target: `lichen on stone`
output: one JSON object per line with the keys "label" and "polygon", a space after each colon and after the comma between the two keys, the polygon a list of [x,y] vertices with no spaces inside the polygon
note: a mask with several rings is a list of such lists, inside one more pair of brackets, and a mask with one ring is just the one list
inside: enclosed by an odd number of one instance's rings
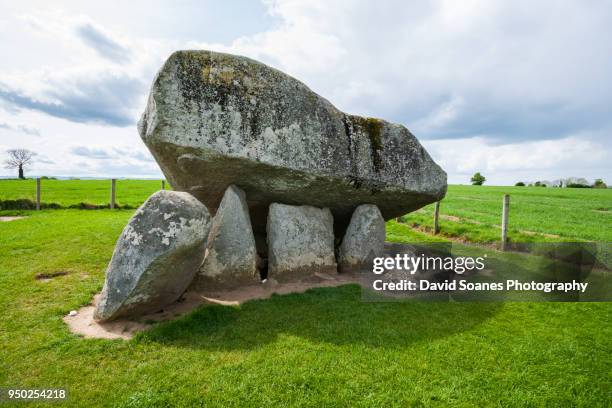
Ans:
{"label": "lichen on stone", "polygon": [[375,171],[378,172],[385,166],[382,157],[383,145],[382,141],[383,121],[379,119],[370,117],[366,117],[352,116],[351,118],[354,124],[356,124],[363,133],[369,138],[370,144],[372,161]]}

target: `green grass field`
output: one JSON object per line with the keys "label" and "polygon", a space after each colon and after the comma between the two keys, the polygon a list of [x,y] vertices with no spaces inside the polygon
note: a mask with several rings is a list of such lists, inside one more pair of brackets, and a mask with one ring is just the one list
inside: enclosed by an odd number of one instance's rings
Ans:
{"label": "green grass field", "polygon": [[[445,199],[440,204],[440,220],[441,234],[450,237],[460,237],[472,242],[494,242],[500,240],[502,198],[504,194],[510,194],[509,231],[508,235],[511,240],[520,242],[543,241],[591,241],[612,242],[612,189],[571,189],[532,187],[503,187],[450,185]],[[431,230],[434,205],[430,205],[402,218],[410,225],[416,224]]]}
{"label": "green grass field", "polygon": [[[111,180],[41,180],[41,202],[49,204],[58,204],[64,207],[85,203],[96,205],[108,205],[110,201]],[[122,206],[127,205],[136,207],[143,203],[149,196],[161,188],[161,180],[125,180],[119,179],[116,183],[116,202]],[[36,200],[36,183],[35,179],[19,180],[0,180],[0,201],[23,199]]]}
{"label": "green grass field", "polygon": [[[0,215],[24,214],[27,218],[0,224],[0,386],[68,388],[70,399],[57,405],[138,407],[197,406],[608,406],[612,395],[612,305],[608,303],[505,302],[479,303],[435,302],[363,303],[359,286],[350,285],[248,302],[240,307],[204,306],[178,320],[162,323],[128,341],[79,338],[69,332],[61,317],[88,303],[102,287],[105,269],[117,238],[133,210],[61,210],[3,211]],[[526,234],[522,230],[559,235],[562,239],[610,241],[610,190],[588,190],[451,186],[442,206],[442,214],[460,218],[441,220],[443,234],[435,236],[417,231],[411,224],[431,225],[430,207],[406,216],[403,223],[388,222],[387,240],[397,242],[446,241],[450,236],[478,242],[496,238],[502,193],[512,194],[511,223],[514,238],[557,240],[549,236]],[[43,181],[43,199],[66,206],[82,202],[108,204],[109,181]],[[159,187],[160,181],[119,180],[118,203],[136,206]],[[0,180],[0,201],[32,197],[33,181]],[[530,255],[492,252],[529,265]],[[51,280],[35,280],[37,273],[68,272]]]}
{"label": "green grass field", "polygon": [[[509,230],[509,239],[516,242],[563,241],[589,241],[612,242],[612,189],[567,189],[532,187],[503,187],[450,185],[446,197],[441,204],[440,232],[443,236],[463,239],[470,242],[486,243],[500,241],[501,207],[503,194],[510,194],[511,198]],[[54,203],[66,207],[83,203],[106,206],[110,200],[110,180],[42,180],[41,196],[44,203]],[[138,206],[151,194],[161,187],[160,180],[117,180],[117,198],[118,205]],[[0,202],[19,199],[35,200],[35,180],[0,180]],[[411,226],[417,226],[425,231],[432,228],[433,204],[401,218]]]}
{"label": "green grass field", "polygon": [[[0,386],[39,387],[66,387],[70,398],[62,405],[78,407],[89,406],[151,407],[178,406],[610,406],[612,336],[610,303],[362,303],[359,287],[352,285],[248,302],[241,307],[205,306],[176,321],[163,323],[129,341],[80,338],[70,333],[61,318],[69,311],[88,303],[103,284],[105,267],[111,255],[115,241],[133,210],[49,210],[23,213],[29,218],[0,223],[0,350]],[[389,228],[389,239],[414,241],[433,238],[392,222]],[[36,273],[69,272],[49,281],[35,280]]]}

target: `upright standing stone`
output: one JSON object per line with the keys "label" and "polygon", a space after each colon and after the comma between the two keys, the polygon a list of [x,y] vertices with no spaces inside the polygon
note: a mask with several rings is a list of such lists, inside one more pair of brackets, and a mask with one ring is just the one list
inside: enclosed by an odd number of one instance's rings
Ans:
{"label": "upright standing stone", "polygon": [[96,307],[95,318],[105,322],[122,316],[133,316],[157,311],[163,307],[177,300],[192,281],[203,260],[206,239],[210,226],[210,216],[205,206],[190,194],[184,192],[158,191],[149,198],[136,212],[127,224],[118,240],[111,260],[106,273],[106,279],[101,297]]}
{"label": "upright standing stone", "polygon": [[349,272],[372,267],[372,262],[373,258],[382,256],[384,252],[384,246],[386,234],[385,227],[385,222],[377,206],[368,204],[358,206],[353,213],[352,217],[341,244],[339,254],[339,268],[340,272]]}
{"label": "upright standing stone", "polygon": [[259,283],[260,281],[256,265],[257,257],[254,235],[252,229],[244,192],[232,184],[226,191],[221,202],[218,210],[213,220],[208,239],[206,256],[194,283],[194,287],[198,289],[234,288],[243,285]]}
{"label": "upright standing stone", "polygon": [[309,206],[295,206],[273,203],[270,207],[267,225],[268,251],[268,276],[279,281],[285,281],[312,275],[316,272],[331,273],[337,273],[334,251],[333,217],[329,209],[321,209]]}

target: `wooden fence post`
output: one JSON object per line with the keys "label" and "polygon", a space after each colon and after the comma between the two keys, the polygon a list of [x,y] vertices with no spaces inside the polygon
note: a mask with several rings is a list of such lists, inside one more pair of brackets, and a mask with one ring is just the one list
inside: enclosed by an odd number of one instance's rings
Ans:
{"label": "wooden fence post", "polygon": [[508,222],[509,210],[510,196],[506,193],[503,198],[502,217],[501,246],[501,250],[504,251],[506,250],[507,238]]}
{"label": "wooden fence post", "polygon": [[110,205],[110,209],[114,209],[115,208],[116,190],[116,179],[112,178],[114,179],[111,179],[111,190]]}
{"label": "wooden fence post", "polygon": [[36,178],[36,210],[40,210],[41,206],[41,180],[40,178]]}
{"label": "wooden fence post", "polygon": [[165,180],[161,180],[161,189],[164,190],[165,190]]}
{"label": "wooden fence post", "polygon": [[433,221],[434,227],[433,226],[434,234],[438,234],[439,232],[439,213],[440,203],[438,200],[435,204],[434,213],[434,219]]}

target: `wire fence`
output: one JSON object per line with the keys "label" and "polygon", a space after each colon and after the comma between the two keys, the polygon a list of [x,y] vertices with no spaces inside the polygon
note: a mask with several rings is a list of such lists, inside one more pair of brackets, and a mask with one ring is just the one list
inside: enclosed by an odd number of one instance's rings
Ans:
{"label": "wire fence", "polygon": [[[30,209],[39,210],[47,208],[112,209],[130,209],[137,208],[152,194],[161,189],[171,188],[165,180],[148,180],[118,179],[114,178],[105,180],[59,180],[36,178],[34,184],[19,182],[19,188],[13,190],[14,200],[0,199],[0,209]],[[510,196],[504,193],[501,208],[501,249],[505,251],[508,240]],[[441,202],[437,201],[433,213],[433,227],[432,231],[434,235],[440,233],[440,216]]]}
{"label": "wire fence", "polygon": [[44,178],[22,180],[0,180],[0,210],[30,210],[72,208],[82,208],[87,209],[110,208],[114,209],[125,208],[137,208],[154,192],[172,187],[164,180],[109,179],[104,180],[78,179],[60,180]]}

